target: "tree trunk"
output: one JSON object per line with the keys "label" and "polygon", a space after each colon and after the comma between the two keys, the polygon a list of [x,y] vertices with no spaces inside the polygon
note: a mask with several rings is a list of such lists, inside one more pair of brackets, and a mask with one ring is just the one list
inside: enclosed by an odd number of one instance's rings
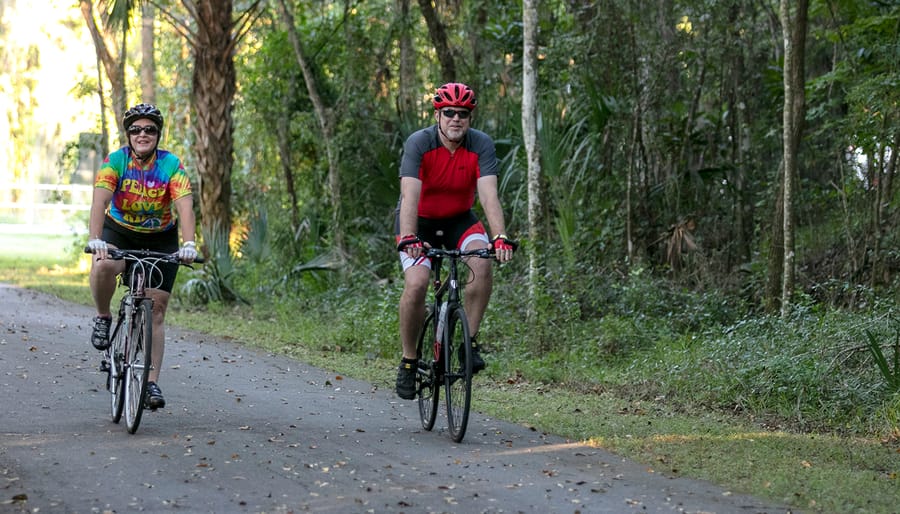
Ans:
{"label": "tree trunk", "polygon": [[796,0],[796,10],[792,13],[792,0],[781,0],[780,15],[783,33],[784,49],[784,69],[783,76],[784,86],[783,131],[784,191],[784,262],[782,290],[781,313],[784,318],[791,312],[795,275],[795,251],[793,205],[793,190],[798,167],[797,158],[805,111],[805,93],[804,88],[805,66],[804,66],[808,0]]}
{"label": "tree trunk", "polygon": [[635,258],[634,230],[633,221],[634,217],[633,206],[633,186],[635,178],[635,173],[637,157],[634,152],[638,146],[637,142],[640,132],[640,107],[636,105],[633,114],[633,122],[630,149],[631,147],[632,153],[626,168],[625,220],[625,238],[627,263],[633,266]]}
{"label": "tree trunk", "polygon": [[[899,131],[893,135],[893,143],[891,147],[895,150],[891,152],[889,160],[886,167],[884,176],[882,197],[886,199],[893,199],[893,177],[897,170],[898,156],[897,145],[900,145],[900,131]],[[882,208],[888,207],[890,202],[882,202]],[[882,215],[884,219],[884,212]]]}
{"label": "tree trunk", "polygon": [[873,211],[874,222],[872,232],[874,236],[874,241],[872,255],[872,274],[870,278],[870,287],[874,288],[883,283],[889,283],[883,263],[883,254],[884,241],[888,227],[885,209],[889,206],[892,192],[892,178],[897,159],[897,151],[891,151],[889,157],[885,146],[881,146],[878,151],[878,156],[876,162],[871,164],[877,177],[875,184],[875,200]]}
{"label": "tree trunk", "polygon": [[782,177],[785,163],[781,162],[779,166],[776,182],[777,186],[771,231],[767,267],[767,277],[764,303],[767,312],[774,313],[780,310],[782,287],[784,275],[783,271],[784,263],[784,238],[783,234],[784,226],[784,196],[783,191],[784,181]]}
{"label": "tree trunk", "polygon": [[637,100],[633,106],[631,134],[629,144],[629,159],[626,170],[625,223],[625,238],[627,262],[630,266],[634,265],[639,257],[637,249],[634,221],[637,217],[635,208],[641,203],[641,199],[637,198],[635,185],[642,186],[638,182],[643,182],[639,176],[648,169],[644,160],[646,154],[642,140],[644,132],[643,124],[644,112],[644,99],[646,95],[641,77],[641,68],[638,43],[636,36],[637,29],[630,21],[630,25],[627,31],[633,60],[630,64],[632,68],[632,94]]}
{"label": "tree trunk", "polygon": [[869,155],[870,178],[873,179],[868,183],[872,185],[871,192],[872,202],[870,206],[870,215],[871,223],[868,232],[872,238],[872,243],[866,248],[872,248],[871,257],[871,273],[869,277],[869,284],[873,289],[877,284],[881,266],[882,218],[881,219],[882,212],[881,205],[883,200],[882,193],[882,185],[885,155],[883,146],[877,151],[877,155]]}
{"label": "tree trunk", "polygon": [[413,45],[412,32],[412,22],[409,11],[410,7],[410,0],[398,0],[400,33],[398,38],[400,56],[399,71],[399,77],[398,118],[403,121],[404,125],[412,125],[417,119],[417,111],[416,100],[419,96],[416,78],[416,50]]}
{"label": "tree trunk", "polygon": [[100,152],[103,157],[110,153],[109,144],[109,126],[107,118],[106,105],[103,83],[103,68],[101,59],[98,52],[96,56],[97,62],[97,70],[98,88],[97,92],[98,96],[100,112],[101,138],[101,145]]}
{"label": "tree trunk", "polygon": [[458,81],[454,57],[448,41],[446,30],[443,24],[439,19],[431,0],[419,0],[419,5],[424,17],[429,31],[430,37],[440,63],[442,72],[441,74],[443,82],[453,82]]}
{"label": "tree trunk", "polygon": [[[111,51],[117,47],[117,43],[113,34],[109,32],[101,32],[99,26],[94,17],[92,0],[80,0],[80,7],[93,41],[98,60],[102,63],[111,87],[112,108],[117,122],[120,146],[127,144],[124,128],[120,126],[126,110],[127,96],[124,75],[124,51],[115,56]],[[106,12],[105,2],[101,2],[99,11],[102,13]],[[125,32],[122,36],[122,47],[125,47]]]}
{"label": "tree trunk", "polygon": [[[889,213],[885,212],[894,203],[890,201],[893,197],[893,177],[896,172],[898,160],[898,155],[897,146],[892,146],[892,151],[883,173],[883,178],[881,182],[881,195],[883,199],[879,205],[879,219],[883,220],[887,220]],[[889,229],[890,228],[886,221],[883,221],[878,231],[879,237],[879,248]],[[882,282],[889,285],[892,281],[892,277],[886,272]],[[894,144],[900,143],[900,133],[896,133],[893,138]]]}
{"label": "tree trunk", "polygon": [[231,173],[234,160],[233,121],[232,114],[236,85],[236,73],[234,58],[237,43],[250,27],[258,12],[261,0],[253,0],[237,20],[232,20],[233,0],[182,0],[183,5],[193,19],[193,23],[184,23],[157,1],[150,0],[159,13],[169,21],[174,29],[190,44],[193,63],[191,102],[196,118],[193,128],[195,134],[194,155],[199,176],[200,219],[203,230],[210,234],[217,230],[231,233]]}
{"label": "tree trunk", "polygon": [[[543,191],[542,184],[542,175],[538,137],[538,118],[539,114],[537,90],[538,84],[537,62],[538,27],[537,0],[524,0],[523,9],[523,30],[524,34],[523,53],[523,85],[522,108],[523,137],[527,155],[528,227],[529,240],[533,243],[541,240]],[[541,245],[531,244],[529,255],[529,291],[527,319],[532,320],[536,318],[536,300],[540,285],[540,274],[539,267],[542,261],[538,249]]]}
{"label": "tree trunk", "polygon": [[332,210],[332,225],[333,247],[342,258],[345,254],[344,241],[344,233],[341,213],[342,199],[338,160],[338,150],[334,140],[334,123],[320,94],[316,77],[311,68],[305,54],[302,43],[296,30],[293,14],[288,10],[285,0],[280,0],[279,5],[298,64],[303,74],[309,96],[314,108],[315,114],[321,130],[328,163],[328,181],[330,201]]}
{"label": "tree trunk", "polygon": [[[486,2],[477,2],[475,9],[474,23],[469,30],[470,35],[469,40],[469,45],[471,49],[471,68],[467,69],[482,70],[487,57],[485,54],[485,49],[491,47],[482,38],[488,31],[488,23],[492,21],[490,17],[492,6]],[[482,76],[475,85],[477,90],[481,90],[485,84]]]}
{"label": "tree trunk", "polygon": [[733,27],[729,47],[731,54],[731,67],[728,88],[728,99],[729,111],[736,114],[730,117],[729,132],[732,160],[736,165],[730,180],[734,184],[735,204],[733,209],[735,224],[738,229],[736,235],[734,258],[729,258],[729,269],[751,262],[751,241],[753,236],[752,203],[748,198],[745,186],[747,171],[747,150],[749,146],[746,140],[750,125],[748,108],[742,107],[749,104],[745,97],[746,93],[743,85],[745,81],[744,48],[745,41],[742,35],[743,31],[739,29],[740,5],[735,2],[729,10],[729,26]]}
{"label": "tree trunk", "polygon": [[147,103],[156,104],[155,54],[154,56],[155,47],[154,20],[155,16],[153,6],[147,3],[142,6],[141,49],[141,65],[140,69],[141,85],[141,101]]}
{"label": "tree trunk", "polygon": [[296,189],[293,170],[294,166],[292,162],[291,142],[290,138],[291,136],[289,124],[290,119],[291,101],[294,97],[295,91],[294,82],[292,78],[289,88],[290,93],[281,97],[283,115],[278,116],[276,127],[277,142],[281,158],[280,160],[285,182],[286,191],[290,199],[291,211],[291,225],[292,231],[296,234],[300,226],[299,205],[299,201]]}
{"label": "tree trunk", "polygon": [[234,159],[232,105],[236,89],[236,72],[234,62],[235,41],[232,34],[232,1],[199,0],[185,3],[196,22],[193,42],[191,46],[194,63],[191,100],[197,119],[193,126],[195,133],[195,157],[200,178],[200,205],[202,227],[209,233],[218,230],[230,233],[231,221],[231,173]]}

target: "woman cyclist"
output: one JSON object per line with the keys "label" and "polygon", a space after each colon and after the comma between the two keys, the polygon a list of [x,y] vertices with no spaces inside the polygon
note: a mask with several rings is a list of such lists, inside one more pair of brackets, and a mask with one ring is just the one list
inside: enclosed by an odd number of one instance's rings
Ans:
{"label": "woman cyclist", "polygon": [[[124,113],[122,125],[127,134],[128,144],[110,154],[102,164],[95,178],[93,198],[90,213],[88,246],[94,255],[90,276],[90,286],[97,313],[93,321],[91,344],[100,351],[109,348],[109,333],[112,320],[110,305],[115,289],[117,275],[125,270],[126,261],[107,259],[109,248],[142,249],[177,254],[182,262],[190,264],[197,256],[191,183],[179,158],[159,146],[164,120],[161,112],[152,104],[140,103]],[[153,299],[151,371],[149,375],[147,408],[154,409],[165,407],[165,400],[157,383],[163,360],[165,340],[164,322],[169,299],[179,266],[175,263],[160,264],[163,275],[163,282],[146,293]],[[183,243],[179,246],[179,227]]]}

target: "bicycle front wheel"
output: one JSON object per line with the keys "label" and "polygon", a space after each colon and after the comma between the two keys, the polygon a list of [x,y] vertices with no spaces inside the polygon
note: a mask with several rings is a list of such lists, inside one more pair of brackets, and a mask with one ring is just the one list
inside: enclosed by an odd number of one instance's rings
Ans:
{"label": "bicycle front wheel", "polygon": [[451,437],[456,442],[461,442],[466,432],[470,409],[471,399],[472,373],[472,349],[466,314],[460,305],[450,313],[444,355],[447,365],[444,380],[446,391],[446,399],[448,422]]}
{"label": "bicycle front wheel", "polygon": [[439,401],[439,383],[435,375],[434,356],[434,346],[436,339],[434,316],[433,310],[429,309],[418,340],[416,355],[418,362],[416,380],[418,403],[421,422],[424,430],[431,431],[435,423]]}
{"label": "bicycle front wheel", "polygon": [[135,433],[140,423],[145,402],[149,374],[151,367],[152,329],[152,301],[147,298],[137,301],[129,329],[130,335],[126,342],[125,375],[125,414],[128,433]]}
{"label": "bicycle front wheel", "polygon": [[125,331],[121,316],[112,333],[110,340],[110,346],[106,352],[106,357],[109,367],[107,381],[107,388],[110,393],[111,403],[111,418],[114,423],[118,423],[122,417],[125,393],[124,392],[124,341],[123,334]]}

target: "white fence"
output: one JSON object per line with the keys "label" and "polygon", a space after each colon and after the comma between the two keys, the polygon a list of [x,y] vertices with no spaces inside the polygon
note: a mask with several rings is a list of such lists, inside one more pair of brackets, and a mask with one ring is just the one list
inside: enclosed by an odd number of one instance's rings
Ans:
{"label": "white fence", "polygon": [[0,232],[25,233],[57,234],[86,233],[93,187],[89,185],[28,184],[4,184],[0,190]]}

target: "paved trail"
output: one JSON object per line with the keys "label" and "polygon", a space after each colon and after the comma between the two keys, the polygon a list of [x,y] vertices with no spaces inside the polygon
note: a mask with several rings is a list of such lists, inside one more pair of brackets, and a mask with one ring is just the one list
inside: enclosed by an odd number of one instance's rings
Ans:
{"label": "paved trail", "polygon": [[772,514],[790,511],[750,497],[733,494],[705,482],[663,476],[606,452],[475,413],[463,444],[451,443],[440,418],[434,432],[420,430],[416,403],[396,400],[394,393],[280,356],[275,356],[204,335],[169,328],[165,369],[160,380],[168,402],[166,409],[147,414],[134,436],[108,418],[109,397],[97,368],[98,354],[87,343],[91,310],[45,295],[0,284],[0,503],[0,512],[79,513],[105,512],[254,513],[321,512],[350,513],[476,513],[624,513],[662,512]]}

